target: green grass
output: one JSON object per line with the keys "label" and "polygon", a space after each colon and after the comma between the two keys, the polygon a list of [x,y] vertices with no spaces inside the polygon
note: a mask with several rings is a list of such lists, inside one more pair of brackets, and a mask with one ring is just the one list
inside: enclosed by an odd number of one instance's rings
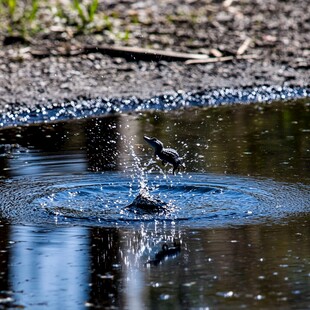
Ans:
{"label": "green grass", "polygon": [[[69,3],[60,0],[56,1],[44,0],[26,0],[22,1],[12,0],[0,0],[0,32],[4,33],[5,36],[10,35],[17,35],[22,37],[26,37],[42,31],[47,31],[49,27],[55,24],[59,24],[59,18],[61,18],[63,27],[73,26],[77,33],[91,31],[94,22],[98,12],[99,0],[85,1],[73,0]],[[113,28],[110,24],[109,28]]]}
{"label": "green grass", "polygon": [[87,5],[83,5],[80,0],[73,0],[73,9],[77,12],[80,19],[82,23],[82,29],[86,27],[86,26],[94,21],[94,19],[96,12],[98,8],[98,0],[95,0],[91,1],[91,3]]}
{"label": "green grass", "polygon": [[[103,35],[107,35],[115,41],[128,42],[132,35],[132,27],[140,27],[141,23],[139,14],[134,12],[129,15],[121,15],[117,10],[106,12],[100,11],[100,4],[102,7],[105,1],[93,0],[20,0],[0,0],[0,38],[8,36],[20,36],[25,39],[34,37],[38,34],[43,33],[46,37],[54,31],[60,32],[62,30],[73,35],[99,33]],[[178,18],[183,17],[195,24],[200,16],[185,12],[181,12],[170,15],[166,15],[166,20],[171,23],[178,23]]]}
{"label": "green grass", "polygon": [[27,33],[31,34],[34,32],[38,31],[38,26],[35,22],[39,7],[39,0],[35,0],[27,1],[26,6],[18,5],[18,1],[14,0],[0,0],[0,10],[1,30],[7,31],[8,35],[21,35],[23,38]]}
{"label": "green grass", "polygon": [[17,36],[29,42],[41,34],[48,38],[50,34],[52,38],[54,32],[68,34],[68,37],[83,34],[100,34],[108,36],[116,42],[129,42],[131,35],[131,30],[129,30],[128,23],[139,27],[139,21],[138,16],[132,16],[125,20],[119,15],[117,11],[105,12],[99,8],[99,0],[69,0],[71,1],[57,0],[0,0],[0,40],[5,37]]}

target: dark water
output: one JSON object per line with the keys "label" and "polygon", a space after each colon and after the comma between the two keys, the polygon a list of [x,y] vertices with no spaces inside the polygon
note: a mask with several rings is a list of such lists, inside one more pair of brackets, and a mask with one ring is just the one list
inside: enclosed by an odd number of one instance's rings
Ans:
{"label": "dark water", "polygon": [[[1,221],[0,308],[28,307],[32,309],[53,308],[77,309],[86,307],[143,309],[256,308],[306,309],[310,302],[310,228],[309,224],[310,196],[310,129],[309,98],[300,101],[210,108],[193,108],[181,111],[123,114],[106,117],[6,128],[0,130],[1,153],[0,158],[0,207]],[[143,134],[157,137],[168,146],[176,148],[185,160],[186,168],[179,175],[172,175],[170,167],[164,167],[152,157],[152,151],[143,141]],[[141,188],[168,204],[169,212],[149,214],[126,208],[134,199]]]}

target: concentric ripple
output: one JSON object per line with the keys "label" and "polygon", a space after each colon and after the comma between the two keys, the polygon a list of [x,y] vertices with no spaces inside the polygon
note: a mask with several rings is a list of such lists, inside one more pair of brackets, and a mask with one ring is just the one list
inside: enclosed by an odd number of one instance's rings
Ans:
{"label": "concentric ripple", "polygon": [[3,217],[17,223],[48,223],[90,225],[130,225],[137,221],[172,221],[187,225],[210,226],[237,225],[257,222],[268,219],[275,220],[290,215],[295,215],[309,210],[309,186],[304,185],[281,183],[266,179],[256,179],[241,177],[198,174],[194,174],[172,177],[166,179],[161,175],[152,174],[148,176],[148,185],[150,189],[150,194],[169,205],[169,212],[162,214],[141,214],[127,208],[139,192],[139,187],[132,185],[132,179],[124,173],[98,173],[67,176],[58,176],[51,179],[27,177],[4,181],[1,185],[0,211]]}

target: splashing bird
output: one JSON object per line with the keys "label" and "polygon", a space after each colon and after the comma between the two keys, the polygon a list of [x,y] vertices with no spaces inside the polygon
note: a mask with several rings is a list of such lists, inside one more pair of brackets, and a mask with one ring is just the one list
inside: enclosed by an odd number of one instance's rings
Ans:
{"label": "splashing bird", "polygon": [[155,157],[159,157],[162,161],[163,165],[165,165],[168,163],[172,165],[173,167],[173,174],[180,169],[180,166],[184,166],[183,162],[182,164],[183,158],[181,158],[176,150],[169,148],[164,148],[164,147],[163,143],[159,140],[157,138],[153,137],[144,136],[144,140],[155,150],[155,154],[154,152]]}

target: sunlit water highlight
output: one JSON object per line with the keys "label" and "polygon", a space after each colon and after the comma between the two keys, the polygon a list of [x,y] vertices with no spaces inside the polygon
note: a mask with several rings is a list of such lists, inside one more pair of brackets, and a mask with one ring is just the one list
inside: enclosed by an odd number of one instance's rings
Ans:
{"label": "sunlit water highlight", "polygon": [[308,97],[310,96],[310,89],[297,87],[261,86],[252,88],[246,87],[242,89],[228,88],[188,92],[180,91],[145,99],[136,97],[124,98],[96,98],[94,99],[82,98],[72,101],[63,102],[59,103],[55,102],[51,102],[31,108],[26,107],[22,105],[13,105],[9,107],[7,111],[1,111],[0,123],[0,127],[7,126],[13,126],[34,123],[47,122],[90,117],[127,112],[136,112],[153,110],[162,111],[168,111],[192,107],[208,107],[224,105],[257,103],[270,102],[280,100],[289,100]]}

